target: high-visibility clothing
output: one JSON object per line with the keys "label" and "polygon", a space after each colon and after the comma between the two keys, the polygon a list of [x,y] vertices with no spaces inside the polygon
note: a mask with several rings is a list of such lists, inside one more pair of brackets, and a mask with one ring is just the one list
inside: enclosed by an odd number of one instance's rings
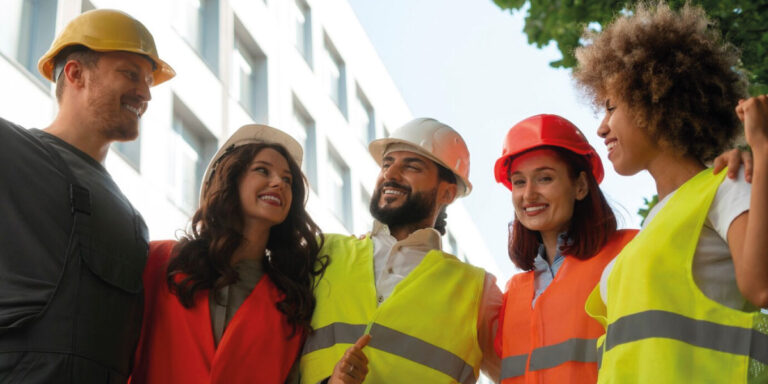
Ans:
{"label": "high-visibility clothing", "polygon": [[373,337],[363,350],[369,361],[366,383],[474,383],[478,376],[482,354],[477,338],[477,326],[479,306],[486,271],[461,262],[454,257],[437,250],[429,251],[419,265],[396,286],[390,297],[378,306],[373,271],[373,243],[369,237],[361,240],[348,236],[328,235],[320,254],[330,256],[330,263],[315,291],[317,303],[312,322],[315,332],[308,337],[302,352],[300,367],[302,382],[314,384],[331,375],[333,368],[345,351],[363,334],[368,333]]}
{"label": "high-visibility clothing", "polygon": [[765,316],[757,312],[743,312],[723,305],[706,297],[696,285],[692,272],[693,259],[699,236],[712,201],[726,172],[714,175],[711,169],[706,169],[682,185],[655,217],[619,255],[607,281],[607,312],[597,288],[592,292],[587,303],[587,312],[607,326],[607,333],[598,343],[602,356],[598,383],[729,383],[768,382],[768,377],[757,379],[757,375],[768,375],[764,365],[768,363],[768,323]]}
{"label": "high-visibility clothing", "polygon": [[196,293],[195,302],[192,308],[183,307],[176,296],[169,292],[166,282],[166,269],[174,241],[152,242],[150,248],[150,257],[144,276],[146,299],[142,334],[136,355],[136,362],[131,383],[271,383],[280,384],[284,383],[300,349],[302,338],[300,330],[290,338],[292,330],[285,317],[275,306],[283,296],[267,275],[263,276],[229,322],[219,344],[215,347],[209,308],[209,290],[203,290]]}
{"label": "high-visibility clothing", "polygon": [[615,232],[599,252],[591,258],[583,260],[567,256],[555,279],[539,297],[532,309],[531,302],[535,291],[533,271],[513,275],[508,284],[504,302],[502,330],[496,337],[501,338],[502,356],[502,371],[501,376],[503,384],[564,383],[595,383],[597,379],[596,339],[605,332],[603,327],[584,312],[584,304],[593,287],[598,283],[603,269],[636,234],[637,230],[622,230]]}

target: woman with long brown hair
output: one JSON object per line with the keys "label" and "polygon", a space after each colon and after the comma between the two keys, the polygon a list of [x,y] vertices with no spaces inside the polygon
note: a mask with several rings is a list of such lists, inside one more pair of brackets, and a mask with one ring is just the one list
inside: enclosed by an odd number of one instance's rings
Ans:
{"label": "woman with long brown hair", "polygon": [[240,128],[219,150],[210,163],[204,177],[199,206],[186,233],[179,241],[152,242],[144,279],[146,300],[143,327],[132,378],[132,383],[230,383],[239,382],[282,383],[286,381],[306,334],[310,331],[310,320],[314,307],[313,280],[324,271],[325,263],[317,256],[323,236],[305,210],[307,195],[306,181],[300,168],[302,149],[296,141],[284,132],[264,125],[248,125]]}

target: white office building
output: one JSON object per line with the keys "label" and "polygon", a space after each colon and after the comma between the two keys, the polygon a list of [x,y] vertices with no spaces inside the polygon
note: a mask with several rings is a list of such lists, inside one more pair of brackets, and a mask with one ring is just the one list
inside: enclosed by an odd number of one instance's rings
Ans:
{"label": "white office building", "polygon": [[[367,142],[386,135],[413,117],[350,7],[345,0],[2,0],[0,31],[0,116],[25,126],[43,128],[55,117],[56,103],[52,85],[36,71],[37,60],[48,48],[56,32],[81,12],[98,7],[122,9],[142,21],[154,35],[160,56],[177,70],[177,78],[152,89],[152,100],[142,120],[140,140],[115,144],[105,163],[108,170],[148,223],[151,239],[173,238],[195,210],[202,174],[217,145],[243,124],[257,122],[277,127],[296,137],[305,147],[304,169],[311,184],[309,211],[324,231],[361,234],[370,230],[372,219],[367,208],[379,168],[367,152]],[[498,268],[460,200],[450,206],[445,248],[459,257],[498,275]]]}

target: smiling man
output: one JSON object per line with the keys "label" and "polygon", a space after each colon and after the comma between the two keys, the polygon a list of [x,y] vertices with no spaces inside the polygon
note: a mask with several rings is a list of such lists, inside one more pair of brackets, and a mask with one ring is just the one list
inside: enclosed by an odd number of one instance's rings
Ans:
{"label": "smiling man", "polygon": [[152,35],[139,21],[124,13],[112,10],[94,10],[78,16],[65,27],[39,62],[38,68],[45,77],[55,83],[59,110],[53,122],[44,130],[26,129],[0,118],[0,210],[3,214],[0,220],[0,383],[125,383],[130,373],[130,363],[139,335],[142,310],[142,274],[148,250],[147,229],[142,218],[123,195],[102,164],[112,142],[136,139],[139,123],[151,97],[149,88],[174,77],[174,69],[159,59]]}
{"label": "smiling man", "polygon": [[327,235],[321,254],[330,256],[330,263],[316,289],[317,304],[312,323],[315,332],[307,338],[301,358],[301,382],[313,384],[327,379],[331,383],[464,383],[475,383],[481,369],[492,378],[498,378],[499,362],[492,346],[497,314],[501,303],[501,294],[491,274],[460,261],[454,256],[441,251],[441,235],[445,230],[445,209],[455,198],[468,195],[471,190],[469,179],[469,153],[461,136],[450,127],[433,119],[419,118],[394,131],[391,137],[372,141],[368,150],[381,167],[370,208],[375,220],[372,232],[362,239],[339,235]]}

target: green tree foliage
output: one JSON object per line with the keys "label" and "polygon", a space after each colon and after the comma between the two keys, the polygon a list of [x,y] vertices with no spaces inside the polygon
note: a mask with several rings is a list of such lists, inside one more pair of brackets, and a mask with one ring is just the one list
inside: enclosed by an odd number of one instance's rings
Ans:
{"label": "green tree foliage", "polygon": [[[540,48],[554,41],[562,54],[562,58],[549,64],[554,67],[573,68],[576,63],[573,53],[575,48],[579,46],[582,33],[587,27],[598,31],[618,14],[630,11],[633,3],[611,0],[493,0],[500,8],[512,11],[524,9],[528,5],[524,29],[529,43]],[[750,92],[754,95],[768,93],[768,1],[742,0],[691,0],[693,4],[702,6],[721,30],[725,39],[741,49],[743,69],[749,74]],[[673,9],[680,8],[687,0],[666,0]]]}
{"label": "green tree foliage", "polygon": [[650,199],[647,198],[643,198],[645,206],[639,209],[638,210],[637,214],[642,217],[641,225],[642,224],[643,224],[646,219],[648,214],[653,207],[657,204],[658,204],[658,195],[653,195]]}

